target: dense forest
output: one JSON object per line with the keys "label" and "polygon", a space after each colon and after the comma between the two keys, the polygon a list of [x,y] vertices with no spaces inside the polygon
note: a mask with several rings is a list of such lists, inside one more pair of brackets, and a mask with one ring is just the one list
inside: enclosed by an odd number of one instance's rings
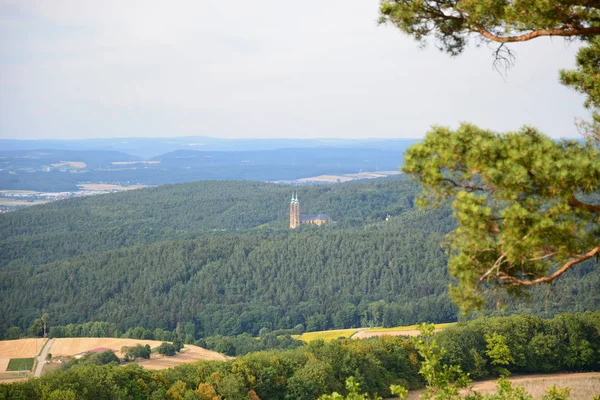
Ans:
{"label": "dense forest", "polygon": [[[106,365],[98,365],[102,360],[94,356],[77,363],[66,363],[65,368],[41,377],[22,382],[0,385],[0,398],[21,399],[68,399],[83,398],[106,399],[227,399],[312,400],[323,394],[335,391],[345,393],[344,383],[347,378],[354,377],[364,392],[388,396],[390,384],[399,384],[411,389],[422,387],[425,383],[419,373],[422,359],[418,354],[413,343],[401,337],[385,337],[362,340],[315,341],[292,350],[253,353],[227,362],[204,361],[160,371],[148,371],[136,365],[117,366],[114,361]],[[446,350],[443,360],[444,365],[457,365],[477,379],[497,373],[488,344],[491,334],[502,337],[511,360],[505,367],[512,372],[588,371],[600,369],[600,312],[591,313],[565,314],[547,320],[523,315],[509,317],[480,319],[448,328],[433,336],[437,343]]]}
{"label": "dense forest", "polygon": [[[338,223],[320,228],[306,226],[294,231],[287,229],[290,187],[256,182],[203,182],[163,187],[57,202],[0,216],[0,295],[2,336],[11,325],[25,330],[45,311],[49,316],[51,325],[103,321],[116,324],[120,332],[133,328],[174,330],[179,324],[190,324],[194,339],[215,335],[258,334],[261,329],[289,329],[301,324],[307,330],[369,326],[392,326],[425,321],[444,322],[457,320],[457,310],[447,297],[446,255],[440,245],[454,225],[448,208],[424,212],[416,210],[412,204],[418,192],[416,185],[401,178],[378,181],[297,188],[303,213],[327,212]],[[490,302],[503,301],[507,307],[489,313],[526,312],[547,316],[562,312],[600,309],[600,275],[591,262],[579,266],[553,285],[551,297],[546,287],[533,289],[531,302],[516,302],[491,292]]]}

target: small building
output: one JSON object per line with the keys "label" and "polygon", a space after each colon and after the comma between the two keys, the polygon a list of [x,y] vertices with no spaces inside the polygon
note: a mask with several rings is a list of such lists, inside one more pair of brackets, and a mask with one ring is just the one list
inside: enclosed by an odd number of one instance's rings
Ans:
{"label": "small building", "polygon": [[302,224],[310,224],[314,225],[319,226],[333,222],[331,218],[326,214],[300,214],[300,207],[298,197],[297,199],[297,193],[292,195],[290,206],[290,229],[294,229],[298,227]]}

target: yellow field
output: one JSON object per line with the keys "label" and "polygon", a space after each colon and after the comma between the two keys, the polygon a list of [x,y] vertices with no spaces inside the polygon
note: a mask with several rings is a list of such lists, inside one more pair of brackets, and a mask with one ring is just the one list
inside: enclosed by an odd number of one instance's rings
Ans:
{"label": "yellow field", "polygon": [[47,339],[39,338],[37,339],[29,339],[7,340],[0,341],[0,358],[23,358],[36,357],[42,348]]}
{"label": "yellow field", "polygon": [[145,164],[159,164],[162,162],[158,160],[153,160],[155,161],[127,161],[115,162],[111,162],[112,165],[126,165]]}
{"label": "yellow field", "polygon": [[[363,339],[371,337],[386,335],[401,336],[416,336],[420,333],[418,329],[418,325],[411,325],[409,326],[401,326],[389,328],[359,328],[311,332],[307,332],[301,335],[292,335],[293,338],[308,342],[320,339],[327,341],[338,339],[340,337],[358,339]],[[454,325],[456,323],[445,323],[441,324],[435,324],[435,331]]]}
{"label": "yellow field", "polygon": [[54,357],[61,356],[72,356],[98,348],[103,347],[114,350],[116,355],[120,358],[121,354],[120,351],[123,346],[135,346],[139,344],[144,345],[148,344],[152,348],[157,347],[163,342],[152,340],[144,340],[121,338],[56,338],[49,351]]}
{"label": "yellow field", "polygon": [[[386,332],[407,331],[418,330],[418,325],[411,325],[407,326],[400,326],[388,328],[371,328],[367,329],[367,332]],[[457,324],[455,323],[443,323],[441,324],[435,324],[435,329],[437,330],[445,328]]]}
{"label": "yellow field", "polygon": [[308,332],[301,335],[294,335],[293,337],[308,343],[308,342],[321,339],[325,341],[329,341],[337,339],[340,337],[348,338],[350,337],[359,331],[359,329],[346,329],[342,330],[332,330],[326,331]]}
{"label": "yellow field", "polygon": [[82,162],[72,161],[60,161],[60,163],[51,164],[51,166],[56,167],[60,167],[69,165],[75,168],[82,169],[87,167],[86,163]]}
{"label": "yellow field", "polygon": [[23,205],[28,206],[47,203],[50,201],[48,200],[40,200],[28,201],[19,199],[1,198],[0,199],[0,205],[5,206],[18,206]]}
{"label": "yellow field", "polygon": [[341,182],[346,182],[359,179],[369,179],[385,177],[392,175],[397,175],[402,173],[399,171],[376,171],[374,172],[362,172],[353,174],[333,175],[323,175],[305,178],[298,179],[297,182],[324,182],[328,183]]}
{"label": "yellow field", "polygon": [[118,185],[108,184],[81,184],[77,186],[83,190],[95,191],[112,190],[131,190],[138,189],[146,187],[145,185],[131,185],[126,187]]}
{"label": "yellow field", "polygon": [[181,353],[177,353],[177,356],[168,357],[157,354],[153,354],[149,360],[139,360],[138,363],[148,370],[154,370],[170,368],[181,364],[194,362],[204,360],[224,361],[232,358],[219,353],[196,346],[192,345],[185,345]]}
{"label": "yellow field", "polygon": [[12,358],[25,358],[36,357],[42,348],[47,339],[38,338],[40,339],[28,339],[8,340],[0,341],[0,379],[12,378],[18,376],[14,373],[7,373],[5,374],[8,364]]}
{"label": "yellow field", "polygon": [[10,358],[0,358],[0,373],[6,372],[6,370],[10,361]]}

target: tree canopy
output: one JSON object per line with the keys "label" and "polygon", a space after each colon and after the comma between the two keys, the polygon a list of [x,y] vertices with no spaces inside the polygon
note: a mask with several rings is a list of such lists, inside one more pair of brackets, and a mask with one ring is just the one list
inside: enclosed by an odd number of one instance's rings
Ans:
{"label": "tree canopy", "polygon": [[[424,142],[415,145],[407,151],[403,170],[413,175],[425,188],[425,200],[453,199],[453,206],[458,228],[449,236],[450,272],[459,282],[452,292],[454,298],[465,310],[483,305],[482,290],[491,284],[509,289],[513,293],[520,293],[522,287],[551,282],[574,265],[600,254],[600,204],[597,193],[600,188],[600,159],[597,146],[600,142],[554,141],[534,129],[526,127],[517,132],[499,135],[464,123],[456,131],[436,126],[427,135]],[[424,44],[428,37],[434,37],[437,47],[454,56],[460,54],[472,38],[478,43],[498,43],[495,53],[496,60],[511,65],[513,56],[506,44],[526,41],[545,36],[560,36],[569,39],[584,39],[587,43],[578,52],[575,70],[560,71],[560,82],[587,96],[584,105],[593,111],[593,123],[582,122],[578,125],[590,139],[600,139],[600,84],[600,2],[585,0],[562,0],[556,1],[534,0],[382,0],[380,10],[382,23],[391,23]]]}
{"label": "tree canopy", "polygon": [[471,37],[476,37],[485,42],[496,42],[501,44],[526,41],[545,36],[559,36],[569,38],[578,38],[589,37],[600,34],[600,4],[593,0],[560,0],[556,1],[536,0],[465,0],[461,1],[451,0],[382,0],[380,9],[382,22],[390,22],[422,43],[429,36],[433,36],[440,48],[453,55],[461,54]]}
{"label": "tree canopy", "polygon": [[[498,134],[463,123],[456,131],[439,127],[432,128],[422,143],[413,146],[406,154],[404,171],[414,176],[426,189],[421,203],[453,198],[452,204],[458,227],[449,237],[449,270],[459,283],[451,295],[465,308],[482,305],[481,289],[490,283],[512,289],[552,281],[574,265],[600,254],[599,227],[600,206],[591,202],[595,193],[600,189],[600,160],[596,148],[589,143],[570,141],[557,142],[530,128],[507,134]],[[590,202],[583,201],[587,194]]]}

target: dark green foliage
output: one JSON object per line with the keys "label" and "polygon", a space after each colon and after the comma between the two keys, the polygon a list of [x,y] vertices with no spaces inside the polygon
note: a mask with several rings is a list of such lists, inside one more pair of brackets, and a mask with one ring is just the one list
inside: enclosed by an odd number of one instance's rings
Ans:
{"label": "dark green foliage", "polygon": [[157,348],[157,352],[162,355],[168,356],[172,356],[176,355],[177,350],[175,346],[170,343],[164,342]]}
{"label": "dark green foliage", "polygon": [[[364,340],[343,340],[327,343],[317,341],[293,350],[252,353],[227,362],[204,361],[160,371],[148,371],[136,365],[121,367],[110,365],[100,366],[90,361],[74,365],[68,370],[51,373],[40,378],[9,384],[0,384],[0,398],[37,400],[52,393],[59,397],[72,392],[73,398],[116,399],[124,398],[131,399],[176,398],[176,393],[185,398],[196,398],[202,393],[229,399],[247,400],[251,390],[261,399],[278,400],[314,399],[323,394],[335,392],[346,394],[345,382],[352,376],[363,391],[370,395],[389,396],[389,385],[401,385],[410,389],[422,387],[424,382],[419,373],[422,365],[414,345],[404,338],[388,336]],[[468,350],[472,345],[484,359],[483,370],[490,371],[493,365],[487,353],[486,336],[497,338],[491,342],[506,355],[506,346],[513,360],[506,367],[513,372],[549,372],[544,365],[553,365],[552,371],[558,370],[569,371],[592,370],[600,368],[600,311],[595,313],[565,314],[549,320],[526,316],[481,319],[461,324],[438,333],[433,336],[440,348],[446,349],[439,366],[456,361],[464,372],[474,372],[476,367]],[[541,333],[556,338],[555,344],[532,340]]]}
{"label": "dark green foliage", "polygon": [[195,342],[196,345],[222,353],[231,356],[239,356],[254,352],[273,349],[278,349],[283,350],[296,348],[302,346],[304,342],[294,339],[290,335],[293,330],[276,330],[258,338],[254,337],[249,334],[243,334],[236,336],[210,336]]}
{"label": "dark green foliage", "polygon": [[577,314],[563,314],[551,319],[543,319],[531,316],[519,315],[508,317],[479,319],[466,323],[462,323],[444,330],[436,335],[439,344],[448,351],[443,361],[447,364],[459,365],[463,371],[471,373],[473,377],[483,377],[493,372],[494,366],[490,357],[490,350],[486,345],[486,337],[500,335],[505,338],[510,362],[502,366],[513,372],[543,372],[597,370],[600,366],[600,312],[589,312]]}
{"label": "dark green foliage", "polygon": [[100,353],[89,352],[80,358],[72,358],[67,361],[62,367],[64,370],[72,368],[76,366],[87,365],[104,365],[113,363],[118,365],[120,362],[119,358],[111,350],[107,350]]}
{"label": "dark green foliage", "polygon": [[149,359],[151,354],[151,349],[149,345],[143,345],[139,344],[135,346],[125,346],[121,349],[121,353],[122,353],[126,361],[130,361],[134,360],[138,358]]}
{"label": "dark green foliage", "polygon": [[[0,327],[16,326],[26,330],[43,311],[50,313],[49,337],[96,337],[121,336],[149,340],[192,342],[212,335],[235,336],[246,333],[256,337],[263,328],[270,330],[289,329],[302,325],[309,331],[356,326],[396,326],[429,320],[437,323],[456,320],[456,308],[447,298],[446,256],[439,245],[454,225],[447,208],[425,213],[414,210],[413,201],[419,189],[409,181],[391,180],[298,189],[303,212],[328,212],[339,223],[319,228],[305,226],[293,232],[286,228],[290,187],[248,182],[203,182],[60,202],[0,216]],[[531,304],[503,299],[507,312],[519,311],[550,317],[558,312],[600,309],[600,275],[591,261],[578,266],[554,285],[552,297],[543,289],[533,290]],[[224,339],[230,343],[219,345],[231,355],[272,348],[288,348],[295,345],[292,340],[272,337],[255,345],[245,337]],[[38,321],[34,328],[39,335],[43,328]],[[388,212],[394,216],[390,221],[383,221]],[[249,229],[262,224],[269,225],[259,229]],[[221,338],[206,343],[220,343]]]}

